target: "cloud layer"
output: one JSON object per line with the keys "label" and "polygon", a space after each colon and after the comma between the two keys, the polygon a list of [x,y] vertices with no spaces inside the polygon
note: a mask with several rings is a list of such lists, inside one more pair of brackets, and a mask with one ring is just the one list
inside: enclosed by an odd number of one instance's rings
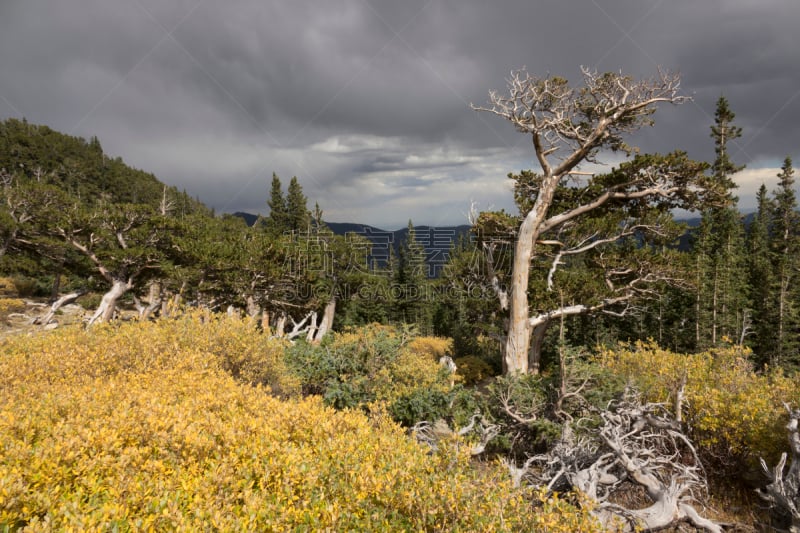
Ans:
{"label": "cloud layer", "polygon": [[265,212],[269,180],[273,170],[286,180],[296,174],[312,202],[318,200],[329,220],[365,222],[392,229],[412,219],[418,224],[462,224],[473,200],[482,208],[514,208],[506,173],[535,166],[529,140],[498,118],[470,111],[469,103],[484,103],[489,89],[502,89],[508,72],[523,66],[537,75],[557,74],[577,80],[580,65],[643,76],[653,74],[659,65],[682,71],[684,89],[695,102],[659,111],[656,126],[633,140],[646,151],[666,151],[681,147],[697,159],[713,159],[713,145],[708,135],[717,97],[726,95],[745,134],[731,150],[734,160],[750,167],[741,177],[742,208],[753,207],[752,195],[763,179],[772,180],[783,157],[800,153],[800,32],[800,4],[793,0],[670,0],[594,0],[587,2],[503,0],[489,3],[476,0],[341,0],[336,2],[257,0],[218,2],[207,0],[8,0],[0,5],[0,118],[23,117],[75,135],[99,137],[107,151],[195,195],[219,211]]}

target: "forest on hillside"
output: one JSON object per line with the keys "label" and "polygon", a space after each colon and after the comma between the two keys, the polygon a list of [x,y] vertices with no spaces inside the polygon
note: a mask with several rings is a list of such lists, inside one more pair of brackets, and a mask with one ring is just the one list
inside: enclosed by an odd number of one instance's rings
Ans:
{"label": "forest on hillside", "polygon": [[[240,217],[215,213],[192,196],[105,154],[98,139],[83,140],[14,118],[0,123],[0,322],[26,325],[0,338],[0,527],[6,530],[91,529],[193,529],[204,523],[223,530],[299,529],[518,531],[656,530],[682,523],[708,531],[800,528],[800,284],[800,227],[792,161],[787,156],[773,183],[760,186],[757,211],[747,224],[737,209],[735,174],[743,168],[729,157],[729,146],[743,135],[729,101],[720,96],[710,133],[708,161],[693,161],[683,152],[641,154],[633,144],[636,131],[651,126],[658,105],[683,103],[678,77],[667,72],[645,80],[584,70],[582,85],[515,72],[504,94],[492,93],[488,106],[474,109],[502,117],[530,139],[540,168],[509,174],[518,212],[473,212],[471,232],[454,244],[434,278],[411,220],[401,246],[380,257],[364,234],[337,235],[326,226],[321,205],[310,206],[298,177],[264,184],[264,201],[269,213],[249,225]],[[625,154],[624,162],[602,174],[579,170],[609,153]],[[700,225],[691,229],[673,216],[677,209],[699,213]],[[88,312],[75,324],[66,324],[64,309],[76,303]],[[678,248],[688,234],[689,250]]]}

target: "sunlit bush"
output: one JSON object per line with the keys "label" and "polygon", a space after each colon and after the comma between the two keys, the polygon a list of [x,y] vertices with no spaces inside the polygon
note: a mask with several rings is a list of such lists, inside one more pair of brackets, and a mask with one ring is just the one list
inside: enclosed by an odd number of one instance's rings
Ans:
{"label": "sunlit bush", "polygon": [[[446,442],[435,454],[418,444],[388,418],[370,418],[356,410],[334,411],[318,397],[282,400],[254,382],[289,387],[279,369],[278,347],[242,320],[208,316],[166,321],[105,326],[88,331],[70,327],[42,336],[14,338],[0,345],[0,492],[0,529],[54,530],[299,531],[591,531],[595,527],[586,513],[555,497],[532,506],[537,496],[511,486],[506,470],[497,464],[471,465],[467,446]],[[256,349],[269,348],[264,360],[276,365],[268,375],[250,370]]]}
{"label": "sunlit bush", "polygon": [[7,297],[14,297],[18,296],[18,292],[13,279],[8,277],[0,277],[0,297],[4,296]]}
{"label": "sunlit bush", "polygon": [[5,321],[8,317],[9,314],[22,312],[25,310],[26,306],[24,301],[18,298],[8,298],[0,297],[0,321]]}
{"label": "sunlit bush", "polygon": [[0,375],[4,376],[5,387],[43,379],[50,381],[78,381],[129,372],[133,373],[171,369],[202,370],[215,367],[226,370],[236,378],[247,383],[267,385],[276,393],[293,393],[299,390],[297,380],[286,371],[283,359],[284,343],[258,331],[248,320],[207,313],[190,313],[173,320],[101,324],[88,330],[76,326],[63,328],[48,334],[8,338],[0,347],[7,356],[0,358]]}
{"label": "sunlit bush", "polygon": [[676,394],[685,376],[684,418],[691,437],[699,446],[707,462],[722,466],[755,468],[759,456],[774,462],[786,447],[785,426],[787,412],[783,406],[784,402],[797,406],[800,399],[799,379],[786,377],[779,369],[756,374],[748,358],[749,351],[739,347],[718,348],[697,354],[678,354],[658,348],[654,343],[638,343],[632,347],[622,347],[602,352],[601,358],[608,367],[632,380],[646,395],[649,400],[674,405]]}
{"label": "sunlit bush", "polygon": [[409,341],[407,347],[408,351],[436,360],[443,356],[452,355],[453,347],[453,343],[452,339],[440,337],[426,336],[422,337],[415,337]]}

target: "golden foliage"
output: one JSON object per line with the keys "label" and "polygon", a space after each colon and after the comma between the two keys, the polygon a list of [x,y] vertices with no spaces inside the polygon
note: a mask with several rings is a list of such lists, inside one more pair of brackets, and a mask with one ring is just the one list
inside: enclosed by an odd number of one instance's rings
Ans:
{"label": "golden foliage", "polygon": [[480,358],[472,355],[458,358],[454,361],[457,366],[457,374],[462,378],[465,385],[473,385],[480,382],[489,377],[493,376],[494,372],[490,365]]}
{"label": "golden foliage", "polygon": [[426,356],[438,362],[439,358],[448,355],[452,355],[453,345],[453,340],[449,338],[429,336],[424,337],[417,337],[413,339],[408,343],[407,348],[409,351],[422,356]]}
{"label": "golden foliage", "polygon": [[[384,418],[369,419],[359,411],[338,411],[325,407],[319,397],[284,400],[270,394],[268,389],[233,380],[231,372],[244,380],[292,389],[281,375],[280,344],[268,339],[245,320],[207,315],[195,315],[152,323],[115,324],[91,329],[66,328],[47,335],[13,338],[0,345],[0,455],[0,529],[53,530],[288,531],[350,530],[369,531],[591,531],[596,527],[587,514],[558,498],[543,499],[535,510],[528,490],[512,488],[506,471],[497,463],[473,467],[464,446],[441,446],[435,455],[409,438],[401,428]],[[260,369],[259,362],[275,366]]]}
{"label": "golden foliage", "polygon": [[0,320],[6,320],[9,314],[14,313],[22,312],[25,310],[26,306],[25,302],[21,299],[15,298],[4,298],[0,297]]}
{"label": "golden foliage", "polygon": [[0,277],[0,296],[10,297],[14,297],[18,296],[18,292],[15,284],[13,279],[8,277]]}
{"label": "golden foliage", "polygon": [[284,343],[258,331],[249,320],[207,313],[190,313],[172,320],[162,320],[154,322],[111,323],[99,325],[89,330],[76,326],[61,328],[49,334],[7,338],[0,346],[7,357],[0,358],[0,374],[5,378],[0,387],[7,387],[44,380],[49,382],[78,381],[123,373],[137,373],[170,369],[201,370],[219,368],[229,371],[236,378],[247,383],[269,385],[276,393],[294,393],[299,385],[286,371],[283,359]]}
{"label": "golden foliage", "polygon": [[686,380],[684,410],[686,422],[692,437],[707,456],[724,462],[742,461],[752,468],[761,456],[773,462],[786,447],[785,429],[786,413],[783,402],[798,406],[800,399],[800,380],[786,376],[778,368],[757,374],[748,359],[749,350],[737,346],[713,349],[699,354],[677,354],[660,348],[654,343],[638,343],[634,346],[602,351],[601,358],[605,365],[636,383],[645,394],[648,400],[673,405],[676,392],[685,376]]}

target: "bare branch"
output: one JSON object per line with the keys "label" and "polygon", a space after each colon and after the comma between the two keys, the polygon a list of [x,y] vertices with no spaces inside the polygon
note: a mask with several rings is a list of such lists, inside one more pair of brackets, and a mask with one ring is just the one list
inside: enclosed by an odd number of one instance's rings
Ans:
{"label": "bare branch", "polygon": [[[722,532],[720,525],[699,515],[692,505],[692,501],[706,493],[707,483],[695,449],[660,404],[642,404],[637,395],[629,391],[623,399],[600,413],[601,425],[597,434],[599,441],[586,437],[578,439],[570,429],[571,424],[567,423],[561,441],[547,454],[531,458],[539,466],[536,475],[529,471],[526,463],[526,472],[518,475],[521,480],[523,475],[549,490],[576,488],[595,502],[595,515],[605,525],[619,524],[620,518],[627,526],[626,530],[658,530],[682,521],[690,522],[696,527],[715,533]],[[620,500],[611,498],[625,481],[641,485],[652,502],[648,507],[631,509],[614,502]]]}

